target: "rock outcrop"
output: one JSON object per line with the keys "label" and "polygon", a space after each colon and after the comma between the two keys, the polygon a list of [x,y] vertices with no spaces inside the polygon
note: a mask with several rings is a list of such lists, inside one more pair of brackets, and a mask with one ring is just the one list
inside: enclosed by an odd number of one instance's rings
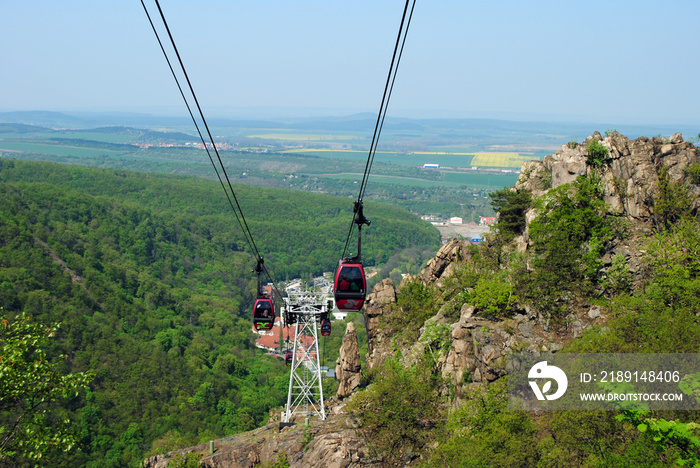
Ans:
{"label": "rock outcrop", "polygon": [[350,395],[361,384],[361,365],[358,341],[354,322],[350,321],[347,326],[339,353],[339,356],[335,370],[336,378],[339,382],[336,396],[343,397]]}
{"label": "rock outcrop", "polygon": [[439,282],[442,278],[449,277],[458,262],[465,261],[468,257],[468,247],[471,243],[457,238],[453,238],[439,249],[434,258],[430,259],[418,276],[421,281],[426,284]]}
{"label": "rock outcrop", "polygon": [[439,363],[438,369],[445,378],[450,378],[456,389],[462,384],[471,383],[492,382],[506,374],[499,360],[514,352],[556,352],[567,342],[581,334],[584,330],[604,319],[598,306],[570,314],[566,318],[566,326],[550,327],[548,321],[528,308],[506,319],[497,320],[475,314],[475,307],[465,303],[460,312],[460,320],[450,325],[451,346],[443,362]]}
{"label": "rock outcrop", "polygon": [[[630,223],[632,231],[642,234],[649,234],[652,228],[660,226],[654,209],[660,193],[659,185],[660,176],[665,173],[669,183],[686,187],[692,195],[690,211],[696,216],[700,211],[700,186],[686,170],[692,165],[700,163],[700,153],[694,145],[685,141],[679,132],[668,138],[652,138],[642,137],[631,140],[616,132],[612,132],[604,138],[597,131],[581,144],[562,145],[560,150],[541,161],[531,161],[524,164],[515,189],[529,191],[534,198],[544,195],[548,190],[573,181],[580,175],[589,174],[594,170],[600,175],[603,199],[610,213],[627,219]],[[641,247],[635,238],[619,239],[609,246],[610,250],[601,259],[607,269],[612,263],[613,256],[623,255],[631,277],[633,290],[642,285],[644,266],[641,261]],[[593,142],[598,142],[608,149],[609,153],[601,168],[595,169],[587,164],[588,146]],[[526,228],[523,235],[513,241],[519,251],[525,251],[529,246],[529,224],[537,216],[536,209],[531,209],[526,214]]]}
{"label": "rock outcrop", "polygon": [[368,294],[363,308],[363,312],[368,339],[368,351],[366,357],[366,362],[368,370],[384,361],[388,355],[390,342],[380,333],[378,324],[380,316],[387,312],[387,306],[396,302],[396,291],[391,279],[387,278],[374,286],[372,293]]}
{"label": "rock outcrop", "polygon": [[[659,178],[663,169],[671,183],[686,186],[695,195],[692,210],[696,215],[700,207],[700,188],[687,172],[687,166],[700,162],[698,151],[691,143],[684,142],[679,133],[667,139],[642,137],[632,141],[615,132],[604,138],[597,132],[579,145],[564,145],[561,150],[541,160],[524,163],[516,189],[530,191],[535,199],[549,190],[574,181],[579,176],[592,173],[593,169],[587,162],[589,144],[595,140],[606,147],[609,153],[603,165],[597,171],[601,178],[603,197],[611,213],[628,219],[635,233],[647,234],[653,225],[654,205],[659,189]],[[565,343],[578,336],[588,327],[606,319],[600,307],[574,301],[568,305],[568,315],[553,326],[548,318],[522,304],[514,304],[512,316],[498,319],[484,315],[471,304],[455,304],[461,308],[458,321],[448,319],[441,310],[421,327],[419,339],[408,349],[402,350],[402,362],[409,366],[428,351],[432,354],[436,368],[446,378],[451,379],[455,389],[473,383],[492,382],[505,374],[502,358],[515,351],[543,352],[560,350]],[[441,291],[447,279],[460,264],[470,260],[469,242],[453,239],[441,248],[416,278],[424,284]],[[375,298],[365,312],[369,341],[368,366],[377,366],[392,354],[392,337],[384,335],[376,325],[379,316],[392,313],[392,309]],[[601,260],[608,267],[615,256],[623,256],[634,284],[641,284],[643,279],[642,242],[639,236],[613,242]],[[396,292],[392,283],[382,283],[374,290],[394,303]],[[514,241],[515,248],[521,251],[528,250],[527,229],[524,235]],[[538,214],[531,209],[525,217],[528,225]]]}
{"label": "rock outcrop", "polygon": [[369,448],[353,427],[354,422],[343,415],[332,415],[325,421],[314,421],[308,428],[302,423],[279,430],[276,423],[265,426],[254,431],[214,441],[214,454],[209,454],[209,444],[204,444],[189,448],[150,458],[144,461],[143,468],[165,468],[174,457],[192,452],[202,454],[200,466],[211,468],[250,468],[264,464],[271,466],[286,457],[290,468],[320,467],[343,468],[377,467],[382,466],[381,461],[369,456]]}
{"label": "rock outcrop", "polygon": [[658,191],[659,176],[662,168],[666,168],[670,183],[687,184],[696,197],[693,208],[696,214],[700,206],[700,186],[690,183],[690,178],[684,169],[690,165],[700,162],[698,151],[693,144],[684,141],[681,134],[677,133],[668,138],[652,138],[642,137],[631,140],[614,131],[604,138],[597,131],[581,144],[562,145],[561,149],[552,155],[545,157],[543,161],[530,161],[523,165],[516,189],[529,191],[535,196],[541,195],[549,189],[571,182],[581,175],[589,173],[594,169],[586,163],[588,153],[587,148],[592,141],[598,141],[610,151],[601,172],[603,187],[603,198],[612,211],[636,221],[649,223],[653,214],[653,203]]}

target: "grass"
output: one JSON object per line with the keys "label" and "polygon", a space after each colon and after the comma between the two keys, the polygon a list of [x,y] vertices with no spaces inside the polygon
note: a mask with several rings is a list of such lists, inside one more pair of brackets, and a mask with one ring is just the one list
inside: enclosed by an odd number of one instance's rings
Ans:
{"label": "grass", "polygon": [[[440,181],[436,181],[413,178],[394,176],[371,175],[370,182],[374,182],[422,187],[456,186],[462,185],[457,183],[447,183]],[[350,180],[356,180],[358,184],[362,179],[362,174],[348,173],[340,173],[336,174],[319,174],[315,176],[331,179]]]}
{"label": "grass", "polygon": [[[389,163],[398,165],[422,167],[425,164],[439,164],[443,166],[459,168],[470,168],[473,153],[422,152],[418,153],[378,152],[375,155],[375,162]],[[312,149],[298,149],[294,150],[287,150],[285,153],[309,154],[314,156],[338,159],[365,161],[367,157],[368,151],[364,150],[334,150]]]}
{"label": "grass", "polygon": [[513,186],[517,182],[518,174],[514,173],[502,173],[482,172],[474,171],[473,173],[469,172],[465,173],[461,172],[447,172],[443,173],[443,179],[444,183],[455,183],[459,185],[467,185],[474,188],[500,188],[506,186]]}
{"label": "grass", "polygon": [[473,156],[477,153],[469,152],[458,152],[438,151],[419,151],[412,153],[414,154],[425,155],[452,155],[469,156]]}

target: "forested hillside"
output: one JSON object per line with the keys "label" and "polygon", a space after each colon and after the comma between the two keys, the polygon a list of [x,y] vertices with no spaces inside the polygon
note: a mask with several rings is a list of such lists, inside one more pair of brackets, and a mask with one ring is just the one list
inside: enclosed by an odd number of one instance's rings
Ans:
{"label": "forested hillside", "polygon": [[[418,277],[404,280],[397,289],[388,279],[375,290],[364,310],[370,339],[368,359],[370,386],[354,395],[345,408],[380,461],[391,466],[454,467],[659,467],[700,466],[700,422],[696,411],[676,410],[523,411],[509,408],[508,387],[511,354],[526,353],[545,359],[548,352],[585,353],[700,353],[700,151],[678,133],[668,138],[640,138],[632,141],[613,131],[604,138],[598,132],[581,143],[572,142],[541,162],[525,163],[518,185],[491,194],[494,207],[500,214],[497,231],[478,246],[455,240],[443,248]],[[677,388],[687,399],[699,398],[697,374],[690,374]],[[634,392],[634,382],[623,388]]]}
{"label": "forested hillside", "polygon": [[[286,395],[288,374],[284,364],[254,349],[248,310],[254,297],[253,262],[219,185],[208,181],[39,163],[0,160],[0,305],[7,320],[24,310],[40,323],[62,322],[49,356],[68,355],[59,365],[64,372],[93,371],[95,375],[88,393],[63,401],[54,410],[55,418],[69,417],[78,436],[78,447],[68,454],[45,454],[50,466],[122,466],[137,463],[145,454],[254,428],[266,420],[269,408],[279,406]],[[302,193],[241,187],[236,191],[258,246],[277,280],[331,271],[340,256],[351,218],[351,200]],[[405,248],[438,246],[438,232],[407,212],[376,204],[366,204],[365,213],[373,221],[364,238],[363,255],[369,265],[378,265]],[[3,409],[0,418],[4,421],[11,415]]]}

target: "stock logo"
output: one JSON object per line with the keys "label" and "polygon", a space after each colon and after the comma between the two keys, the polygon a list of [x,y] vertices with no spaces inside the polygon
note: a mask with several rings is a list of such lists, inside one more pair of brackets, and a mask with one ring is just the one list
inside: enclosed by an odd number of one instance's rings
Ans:
{"label": "stock logo", "polygon": [[[547,361],[541,361],[534,365],[530,370],[528,374],[528,379],[548,379],[541,389],[536,381],[530,380],[529,383],[535,394],[538,400],[555,400],[561,397],[566,391],[568,384],[568,380],[565,373],[558,367],[551,365],[547,365]],[[552,394],[547,394],[551,389],[553,379],[557,384],[557,390]]]}

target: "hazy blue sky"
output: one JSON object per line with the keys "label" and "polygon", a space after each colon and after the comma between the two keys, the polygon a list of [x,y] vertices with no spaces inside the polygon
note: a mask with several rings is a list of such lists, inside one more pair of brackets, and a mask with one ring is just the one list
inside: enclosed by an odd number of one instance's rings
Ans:
{"label": "hazy blue sky", "polygon": [[[418,0],[403,60],[389,111],[389,115],[551,118],[627,123],[700,123],[700,1],[566,1],[518,1]],[[316,114],[321,115],[377,111],[404,0],[160,0],[206,115]],[[186,111],[138,0],[3,0],[0,6],[0,110],[129,111],[182,113]]]}

